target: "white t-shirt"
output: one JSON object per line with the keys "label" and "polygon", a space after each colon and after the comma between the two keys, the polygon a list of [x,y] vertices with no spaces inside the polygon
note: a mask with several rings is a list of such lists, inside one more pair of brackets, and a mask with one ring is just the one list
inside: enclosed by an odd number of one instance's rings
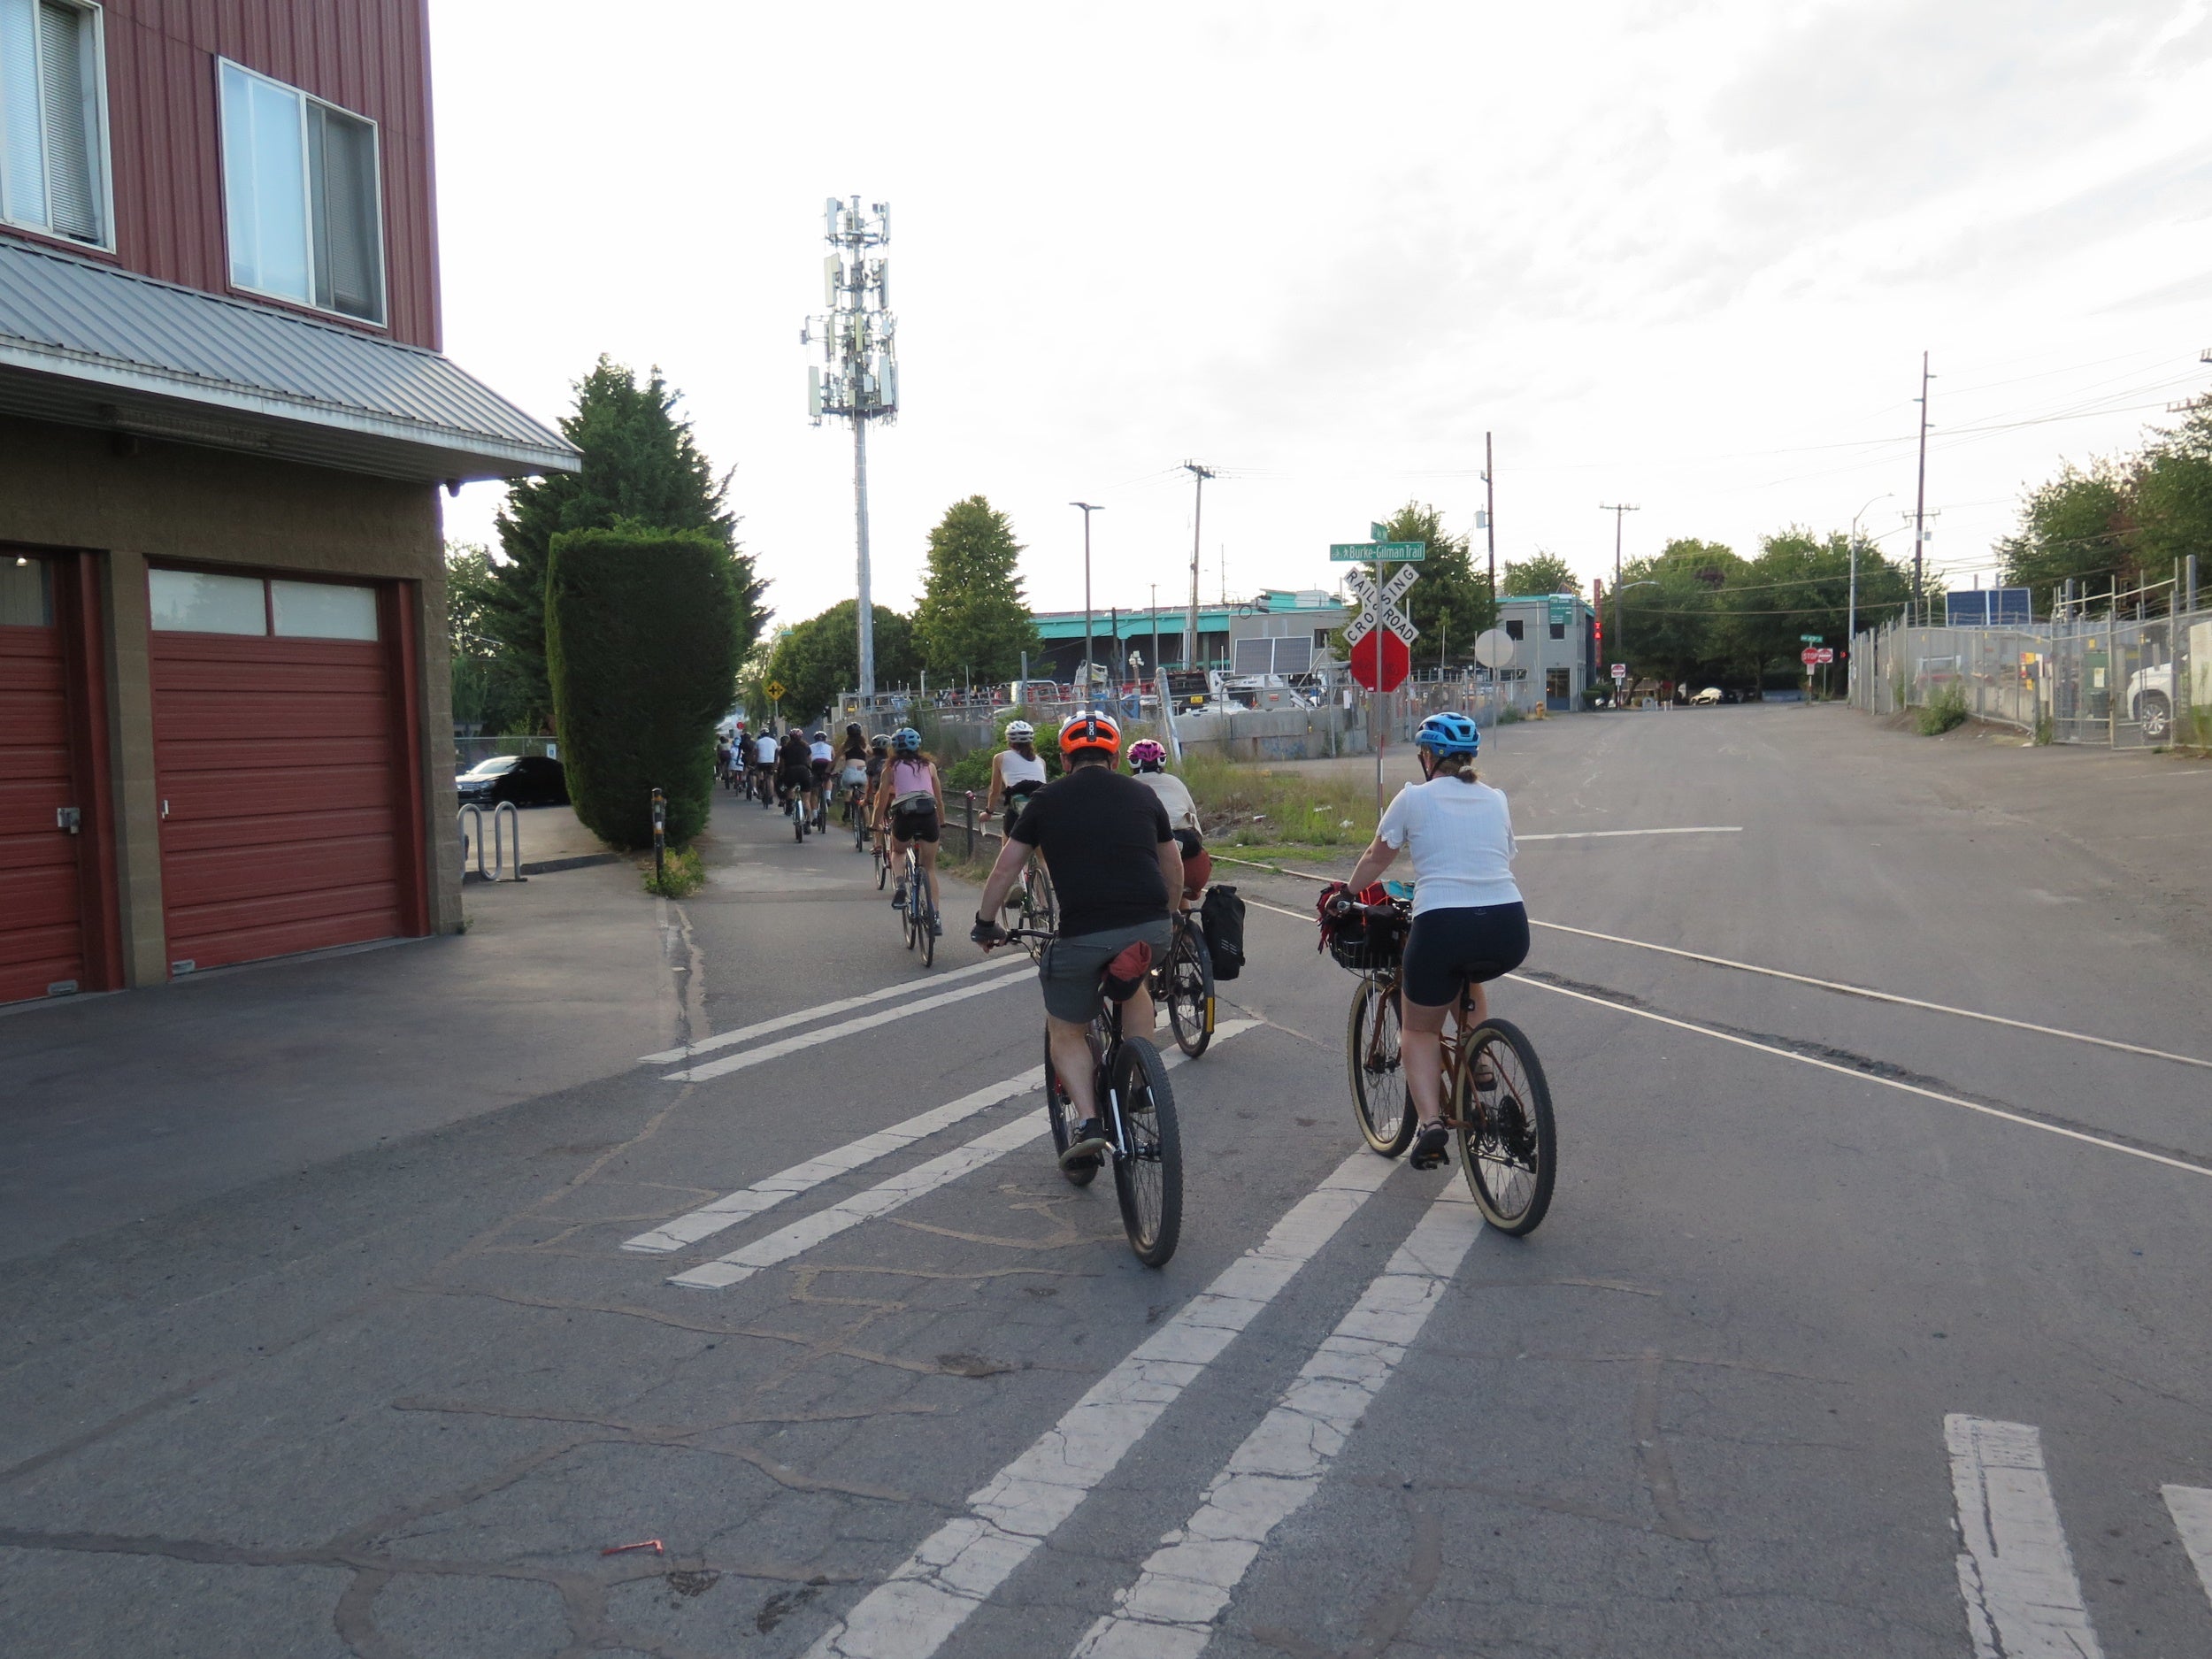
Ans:
{"label": "white t-shirt", "polygon": [[1498,905],[1522,902],[1509,867],[1517,850],[1505,795],[1491,786],[1447,776],[1404,787],[1384,813],[1378,836],[1394,848],[1410,850],[1416,872],[1415,916],[1439,909]]}
{"label": "white t-shirt", "polygon": [[826,741],[813,741],[810,747],[810,757],[812,761],[825,763],[833,762],[835,757],[835,751],[831,744]]}
{"label": "white t-shirt", "polygon": [[1158,798],[1169,818],[1171,828],[1198,832],[1201,827],[1194,800],[1186,784],[1178,777],[1164,772],[1140,772],[1134,774],[1136,780],[1150,788]]}
{"label": "white t-shirt", "polygon": [[764,733],[757,741],[755,752],[757,764],[764,766],[772,765],[775,763],[778,752],[778,744],[776,739]]}

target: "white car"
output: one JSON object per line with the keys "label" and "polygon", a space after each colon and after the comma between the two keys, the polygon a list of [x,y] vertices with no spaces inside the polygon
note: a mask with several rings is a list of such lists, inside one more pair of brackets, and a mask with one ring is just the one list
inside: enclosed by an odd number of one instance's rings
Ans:
{"label": "white car", "polygon": [[1724,701],[1723,690],[1717,687],[1708,687],[1695,693],[1689,701],[1694,705],[1718,705]]}
{"label": "white car", "polygon": [[2174,669],[2171,662],[2142,669],[2130,678],[2127,691],[2127,704],[2131,718],[2139,723],[2145,741],[2154,743],[2163,741],[2172,732]]}

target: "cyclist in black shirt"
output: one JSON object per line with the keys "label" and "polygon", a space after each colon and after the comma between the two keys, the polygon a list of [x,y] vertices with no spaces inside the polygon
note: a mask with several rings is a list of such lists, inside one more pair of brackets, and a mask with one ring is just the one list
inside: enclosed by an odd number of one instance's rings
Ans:
{"label": "cyclist in black shirt", "polygon": [[[1116,722],[1101,712],[1071,716],[1059,735],[1066,774],[1031,795],[987,880],[972,938],[987,949],[1005,941],[1007,934],[994,920],[1033,850],[1043,856],[1059,903],[1059,934],[1041,959],[1040,974],[1055,1070],[1067,1088],[1079,1125],[1061,1163],[1095,1162],[1109,1145],[1097,1118],[1086,1031],[1096,1007],[1100,971],[1126,946],[1142,940],[1163,962],[1172,942],[1169,895],[1183,891],[1182,859],[1165,810],[1151,790],[1113,770],[1121,741]],[[1155,1015],[1148,988],[1141,987],[1124,1006],[1124,1030],[1149,1037]]]}

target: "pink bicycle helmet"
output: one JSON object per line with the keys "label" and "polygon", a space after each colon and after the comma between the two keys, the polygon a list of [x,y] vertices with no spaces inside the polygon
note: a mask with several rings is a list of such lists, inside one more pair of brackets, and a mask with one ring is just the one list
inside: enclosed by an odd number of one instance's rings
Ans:
{"label": "pink bicycle helmet", "polygon": [[1150,739],[1141,739],[1132,744],[1126,754],[1133,772],[1162,770],[1167,761],[1167,751],[1160,742]]}

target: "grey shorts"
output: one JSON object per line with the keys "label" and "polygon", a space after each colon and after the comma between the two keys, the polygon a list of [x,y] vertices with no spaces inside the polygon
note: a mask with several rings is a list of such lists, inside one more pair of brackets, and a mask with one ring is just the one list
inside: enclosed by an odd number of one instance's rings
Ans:
{"label": "grey shorts", "polygon": [[1106,964],[1125,947],[1141,940],[1151,945],[1156,963],[1164,960],[1172,942],[1172,924],[1164,918],[1156,921],[1053,941],[1047,948],[1040,966],[1040,983],[1047,1011],[1053,1018],[1074,1023],[1088,1023],[1097,1006],[1099,977]]}

